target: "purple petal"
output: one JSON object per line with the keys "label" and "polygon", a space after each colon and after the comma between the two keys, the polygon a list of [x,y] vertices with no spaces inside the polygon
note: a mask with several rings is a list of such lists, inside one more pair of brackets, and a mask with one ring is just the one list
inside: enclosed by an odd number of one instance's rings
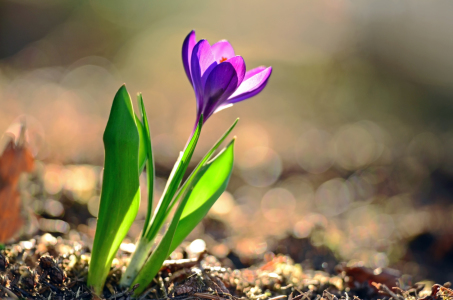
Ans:
{"label": "purple petal", "polygon": [[244,79],[243,79],[244,81],[266,69],[266,67],[265,66],[261,66],[250,70],[246,72]]}
{"label": "purple petal", "polygon": [[192,51],[196,43],[196,37],[195,32],[193,29],[187,36],[184,41],[183,43],[182,50],[182,58],[184,67],[186,74],[189,79],[189,80],[192,84],[192,80],[190,71],[191,67],[190,64],[190,60],[192,53]]}
{"label": "purple petal", "polygon": [[216,61],[219,63],[223,62],[235,56],[235,53],[233,48],[230,43],[226,40],[222,40],[212,45],[211,49]]}
{"label": "purple petal", "polygon": [[226,62],[230,63],[234,68],[236,71],[238,79],[238,80],[237,86],[238,88],[244,79],[245,74],[246,76],[246,67],[244,59],[240,56],[236,56],[227,60]]}
{"label": "purple petal", "polygon": [[191,66],[190,73],[191,71],[192,82],[195,92],[197,100],[197,110],[199,116],[203,107],[203,91],[206,80],[211,71],[217,64],[212,54],[210,44],[205,40],[200,40],[195,46],[192,53],[191,60]]}
{"label": "purple petal", "polygon": [[238,89],[229,97],[226,103],[230,104],[239,102],[254,96],[263,90],[266,85],[269,78],[272,72],[272,67],[268,67],[260,72],[258,72],[252,76],[242,82]]}
{"label": "purple petal", "polygon": [[206,84],[204,91],[204,102],[203,113],[206,119],[214,112],[216,108],[224,102],[236,89],[238,82],[238,76],[234,67],[230,62],[223,62],[215,67],[209,75]]}

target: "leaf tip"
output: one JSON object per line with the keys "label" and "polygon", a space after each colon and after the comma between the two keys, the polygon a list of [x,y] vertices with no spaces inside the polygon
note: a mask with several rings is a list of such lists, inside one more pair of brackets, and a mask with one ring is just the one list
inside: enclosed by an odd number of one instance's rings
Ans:
{"label": "leaf tip", "polygon": [[128,92],[125,84],[122,84],[117,93],[118,96],[118,94],[120,95],[124,93],[128,94]]}
{"label": "leaf tip", "polygon": [[232,147],[234,147],[235,142],[237,137],[235,136],[234,136],[231,141],[230,141],[226,147],[227,148],[231,146]]}

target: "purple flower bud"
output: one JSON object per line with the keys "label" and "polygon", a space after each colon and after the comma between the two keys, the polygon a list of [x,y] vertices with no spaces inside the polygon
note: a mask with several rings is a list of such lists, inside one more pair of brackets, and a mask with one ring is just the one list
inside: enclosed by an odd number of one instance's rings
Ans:
{"label": "purple flower bud", "polygon": [[182,58],[185,71],[195,91],[197,106],[197,121],[203,113],[204,123],[213,114],[234,104],[252,97],[256,95],[264,89],[272,72],[272,67],[259,67],[246,72],[245,62],[241,56],[236,56],[233,48],[228,41],[222,40],[212,45],[212,46],[205,40],[196,41],[195,31],[191,31],[185,39],[183,43],[182,52]]}

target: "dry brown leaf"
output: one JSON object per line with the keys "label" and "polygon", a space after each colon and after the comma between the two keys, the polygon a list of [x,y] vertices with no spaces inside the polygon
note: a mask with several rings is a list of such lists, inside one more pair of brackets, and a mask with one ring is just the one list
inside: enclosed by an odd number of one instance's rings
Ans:
{"label": "dry brown leaf", "polygon": [[16,143],[13,138],[9,141],[4,151],[0,157],[0,243],[4,243],[14,237],[21,228],[24,222],[24,221],[21,215],[21,207],[20,194],[18,190],[18,184],[21,173],[30,172],[34,169],[34,159],[30,150],[24,140],[23,135],[24,128],[22,128],[21,134]]}

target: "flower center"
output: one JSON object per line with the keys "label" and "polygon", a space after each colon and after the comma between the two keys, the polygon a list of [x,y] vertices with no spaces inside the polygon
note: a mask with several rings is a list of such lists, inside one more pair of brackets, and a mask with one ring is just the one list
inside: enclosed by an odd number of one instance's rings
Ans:
{"label": "flower center", "polygon": [[227,60],[227,58],[226,57],[222,57],[219,62],[220,63],[221,63]]}

